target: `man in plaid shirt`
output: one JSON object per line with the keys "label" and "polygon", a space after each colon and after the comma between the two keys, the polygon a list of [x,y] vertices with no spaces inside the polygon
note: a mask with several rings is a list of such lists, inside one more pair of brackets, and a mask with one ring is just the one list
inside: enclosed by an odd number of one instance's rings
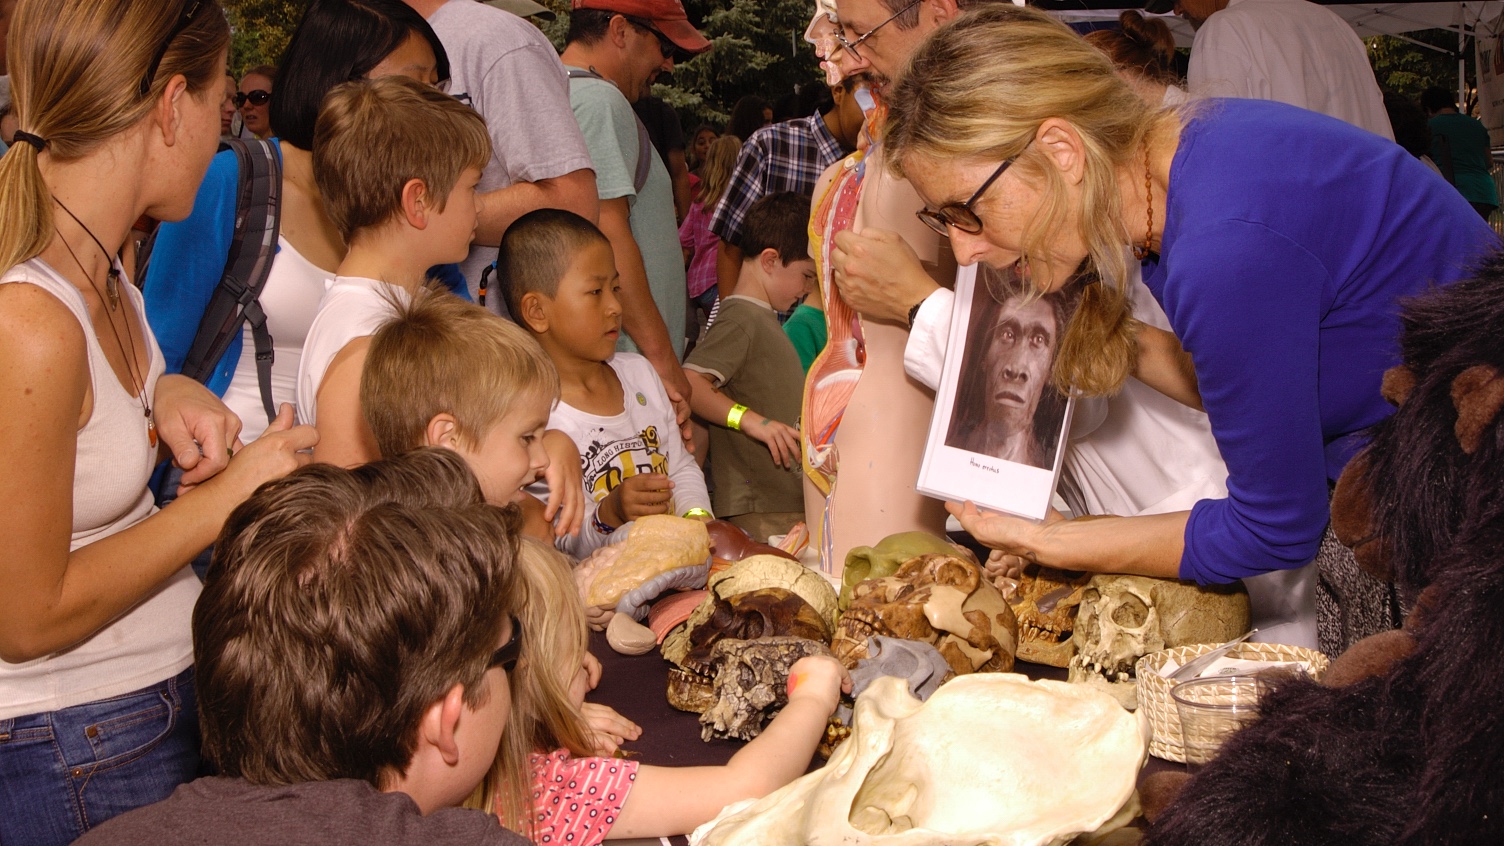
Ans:
{"label": "man in plaid shirt", "polygon": [[719,295],[723,298],[733,293],[743,256],[739,245],[746,213],[757,200],[771,193],[791,192],[812,196],[818,179],[824,171],[854,149],[864,118],[853,94],[852,79],[830,88],[834,104],[829,111],[766,126],[753,133],[743,144],[734,173],[711,218],[709,228],[720,240],[717,259],[717,279]]}

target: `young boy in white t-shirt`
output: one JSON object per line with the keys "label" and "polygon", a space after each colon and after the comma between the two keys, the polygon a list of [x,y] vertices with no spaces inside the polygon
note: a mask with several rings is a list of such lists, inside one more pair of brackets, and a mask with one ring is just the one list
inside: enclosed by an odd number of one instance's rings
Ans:
{"label": "young boy in white t-shirt", "polygon": [[586,511],[580,536],[561,540],[561,549],[582,557],[605,543],[620,525],[645,515],[664,513],[711,520],[704,476],[684,446],[673,408],[652,365],[640,355],[615,352],[622,316],[617,273],[610,242],[592,223],[570,212],[544,208],[520,217],[504,235],[499,253],[497,277],[511,315],[537,338],[559,372],[561,398],[549,420],[550,428],[564,431],[579,446]]}
{"label": "young boy in white t-shirt", "polygon": [[428,268],[464,259],[479,215],[475,189],[492,147],[484,122],[473,110],[433,87],[403,77],[389,77],[345,83],[328,95],[316,125],[313,154],[314,171],[326,212],[348,247],[306,336],[296,387],[298,420],[318,427],[322,439],[314,460],[349,467],[380,457],[359,405],[359,383],[370,335],[426,282]]}

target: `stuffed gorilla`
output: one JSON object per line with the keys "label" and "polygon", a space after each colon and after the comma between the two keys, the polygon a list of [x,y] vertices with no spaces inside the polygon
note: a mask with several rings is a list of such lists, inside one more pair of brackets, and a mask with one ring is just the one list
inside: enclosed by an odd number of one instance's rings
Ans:
{"label": "stuffed gorilla", "polygon": [[1158,846],[1285,844],[1504,844],[1504,422],[1504,258],[1503,253],[1482,264],[1476,277],[1409,301],[1403,311],[1402,365],[1385,374],[1383,395],[1399,409],[1375,429],[1372,443],[1345,469],[1333,502],[1333,530],[1369,574],[1395,581],[1411,607],[1404,628],[1362,640],[1335,661],[1322,685],[1299,678],[1274,687],[1261,705],[1262,719],[1229,739],[1218,757],[1193,777],[1169,772],[1142,785],[1151,826],[1144,842]]}

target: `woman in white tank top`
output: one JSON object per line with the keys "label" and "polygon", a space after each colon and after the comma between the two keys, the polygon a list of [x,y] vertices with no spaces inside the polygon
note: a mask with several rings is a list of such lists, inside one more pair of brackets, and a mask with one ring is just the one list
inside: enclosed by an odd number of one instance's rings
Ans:
{"label": "woman in white tank top", "polygon": [[[232,509],[261,483],[294,469],[316,437],[310,429],[290,429],[290,413],[272,434],[233,458],[240,423],[217,399],[188,379],[162,375],[162,357],[143,317],[141,300],[116,257],[134,221],[144,213],[168,220],[186,215],[218,138],[217,104],[230,33],[216,0],[121,3],[117,0],[18,0],[11,23],[9,66],[20,133],[0,163],[0,453],[5,553],[0,560],[0,710],[0,843],[65,844],[115,814],[165,797],[197,769],[197,730],[188,627],[199,585],[184,565],[213,539]],[[174,455],[196,485],[168,511],[156,513],[145,484],[155,462]]]}

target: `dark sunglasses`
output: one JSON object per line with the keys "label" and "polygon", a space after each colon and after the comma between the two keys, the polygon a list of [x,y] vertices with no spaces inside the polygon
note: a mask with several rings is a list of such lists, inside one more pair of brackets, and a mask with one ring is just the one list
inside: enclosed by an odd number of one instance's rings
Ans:
{"label": "dark sunglasses", "polygon": [[972,207],[1015,160],[1011,158],[1003,161],[972,195],[969,199],[962,203],[948,203],[935,210],[925,208],[916,212],[916,216],[930,228],[942,236],[949,237],[949,228],[954,228],[974,236],[983,230],[983,223]]}
{"label": "dark sunglasses", "polygon": [[177,22],[155,54],[139,86],[138,92],[140,97],[147,96],[159,67],[172,43],[192,22],[195,16],[203,4],[201,0],[189,0]]}
{"label": "dark sunglasses", "polygon": [[235,95],[234,100],[237,107],[244,107],[248,101],[252,106],[260,106],[265,104],[270,101],[271,93],[265,90],[257,89],[247,92],[240,92]]}
{"label": "dark sunglasses", "polygon": [[500,667],[507,673],[512,673],[520,657],[523,639],[523,634],[520,622],[516,617],[511,616],[511,635],[508,641],[499,648],[494,651],[488,663],[487,668]]}
{"label": "dark sunglasses", "polygon": [[623,15],[625,19],[635,27],[650,32],[659,42],[661,53],[664,59],[673,58],[676,63],[687,60],[688,55],[683,51],[670,39],[648,21]]}

